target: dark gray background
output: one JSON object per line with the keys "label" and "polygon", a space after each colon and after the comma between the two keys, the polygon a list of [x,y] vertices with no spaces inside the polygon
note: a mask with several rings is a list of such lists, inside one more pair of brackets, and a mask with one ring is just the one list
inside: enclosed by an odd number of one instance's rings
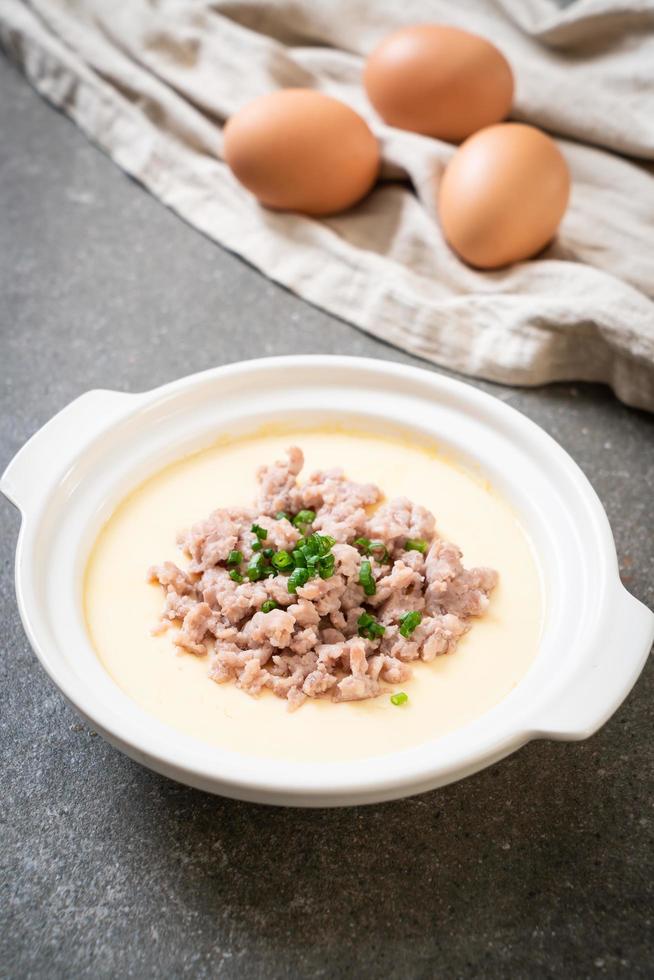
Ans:
{"label": "dark gray background", "polygon": [[[500,764],[460,784],[403,802],[341,811],[278,810],[212,798],[146,771],[113,750],[79,721],[37,664],[22,631],[14,601],[12,564],[19,517],[5,500],[0,500],[3,776],[0,974],[11,978],[144,977],[652,977],[654,895],[652,702],[654,674],[650,663],[627,702],[597,736],[578,744],[534,743]],[[216,364],[268,354],[332,351],[419,363],[298,300],[186,226],[122,174],[68,122],[39,99],[12,67],[0,59],[0,329],[1,342],[0,464],[2,468],[29,435],[70,400],[92,386],[140,390]],[[654,419],[621,406],[606,389],[582,385],[519,390],[478,383],[537,421],[569,450],[595,485],[614,527],[624,581],[643,602],[654,605],[654,550],[651,503],[654,484]]]}

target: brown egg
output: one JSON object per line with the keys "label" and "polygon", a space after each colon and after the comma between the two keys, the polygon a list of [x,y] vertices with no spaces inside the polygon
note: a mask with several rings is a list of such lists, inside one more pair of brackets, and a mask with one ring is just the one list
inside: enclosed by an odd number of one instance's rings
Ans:
{"label": "brown egg", "polygon": [[510,66],[499,50],[485,39],[457,28],[431,24],[424,24],[401,29],[384,39],[368,58],[364,73],[364,83],[369,98],[376,110],[388,124],[448,141],[459,142],[480,128],[500,121],[508,114],[513,96],[513,78]]}
{"label": "brown egg", "polygon": [[438,206],[441,226],[445,237],[453,249],[469,264],[484,269],[495,268],[530,257],[542,249],[552,238],[566,210],[570,187],[570,178],[567,164],[554,141],[535,127],[514,123],[507,123],[488,127],[473,135],[458,149],[447,166],[440,185]]}
{"label": "brown egg", "polygon": [[274,209],[297,211],[312,215],[325,215],[346,209],[368,193],[376,179],[379,167],[379,148],[375,138],[364,120],[348,106],[324,94],[304,89],[287,89],[257,98],[230,118],[224,129],[224,157],[237,179],[265,205]]}

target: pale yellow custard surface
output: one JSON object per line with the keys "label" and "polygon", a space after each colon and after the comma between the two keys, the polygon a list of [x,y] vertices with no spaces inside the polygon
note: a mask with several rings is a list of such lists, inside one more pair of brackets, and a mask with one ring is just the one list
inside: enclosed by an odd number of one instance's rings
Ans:
{"label": "pale yellow custard surface", "polygon": [[[84,601],[88,630],[99,659],[116,683],[149,714],[185,733],[213,745],[252,755],[304,761],[330,761],[360,758],[411,747],[451,731],[489,710],[516,686],[536,656],[543,614],[543,601],[539,570],[528,538],[509,505],[482,480],[433,450],[404,440],[328,430],[260,435],[217,445],[166,468],[133,492],[114,512],[95,541],[85,574]],[[461,546],[466,566],[486,564],[497,569],[500,577],[486,614],[474,624],[453,653],[428,664],[413,664],[413,678],[400,686],[409,695],[407,704],[395,707],[387,694],[365,702],[337,703],[309,700],[295,712],[287,712],[286,702],[267,692],[255,700],[231,683],[219,685],[208,678],[209,661],[178,650],[172,643],[173,630],[155,637],[150,632],[164,606],[162,589],[146,580],[147,567],[169,559],[183,566],[185,560],[176,546],[177,533],[221,506],[252,506],[257,466],[283,457],[284,448],[293,443],[302,447],[306,460],[301,480],[313,471],[340,465],[351,480],[377,483],[388,498],[404,495],[434,512],[439,533]]]}

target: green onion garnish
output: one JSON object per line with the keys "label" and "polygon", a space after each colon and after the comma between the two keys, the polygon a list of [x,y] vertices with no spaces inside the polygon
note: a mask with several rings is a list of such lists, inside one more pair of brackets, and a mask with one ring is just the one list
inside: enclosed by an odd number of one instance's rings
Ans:
{"label": "green onion garnish", "polygon": [[311,510],[301,510],[293,519],[292,523],[299,528],[306,525],[310,525],[312,523],[316,516],[315,512]]}
{"label": "green onion garnish", "polygon": [[231,550],[226,561],[228,566],[239,565],[243,559],[242,551],[238,550]]}
{"label": "green onion garnish", "polygon": [[250,581],[258,581],[274,573],[274,569],[266,563],[265,559],[262,553],[256,553],[249,562],[247,568],[247,575]]}
{"label": "green onion garnish", "polygon": [[376,593],[376,585],[372,574],[371,563],[368,561],[362,561],[359,573],[359,582],[363,587],[365,595],[371,596]]}
{"label": "green onion garnish", "polygon": [[354,543],[365,555],[371,555],[377,559],[377,561],[383,564],[388,562],[389,558],[389,553],[383,541],[379,540],[372,540],[366,537],[358,537]]}
{"label": "green onion garnish", "polygon": [[251,531],[261,540],[265,540],[267,536],[268,532],[258,524],[254,523],[251,527]]}
{"label": "green onion garnish", "polygon": [[[312,576],[317,575],[324,579],[333,576],[335,565],[335,557],[330,548],[337,542],[332,536],[314,533],[301,538],[291,555],[286,549],[275,552],[273,548],[263,548],[260,533],[264,530],[259,527],[258,536],[250,543],[254,554],[247,568],[247,575],[250,581],[256,581],[279,572],[291,573],[289,580],[289,592],[295,592],[298,586],[304,585]],[[314,513],[305,511],[297,517]],[[253,530],[259,526],[253,525]]]}
{"label": "green onion garnish", "polygon": [[292,553],[292,561],[296,567],[309,569],[310,574],[317,574],[324,579],[333,576],[335,564],[335,558],[330,549],[336,542],[334,538],[328,535],[314,533],[301,539]]}
{"label": "green onion garnish", "polygon": [[229,572],[230,578],[235,582],[239,584],[243,583],[243,575],[239,572],[234,569]]}
{"label": "green onion garnish", "polygon": [[408,695],[404,692],[399,692],[390,696],[390,700],[393,705],[399,706],[405,704],[408,700]]}
{"label": "green onion garnish", "polygon": [[273,599],[269,599],[264,602],[261,607],[261,611],[264,613],[269,613],[274,609],[278,607],[278,603]]}
{"label": "green onion garnish", "polygon": [[294,566],[294,562],[292,556],[285,550],[280,550],[272,555],[270,560],[273,567],[279,571],[286,571],[291,570]]}
{"label": "green onion garnish", "polygon": [[373,616],[366,612],[362,613],[357,622],[358,626],[358,635],[365,638],[372,639],[376,639],[382,636],[385,632],[385,627],[377,622]]}
{"label": "green onion garnish", "polygon": [[297,592],[298,588],[306,584],[309,579],[310,575],[309,571],[306,568],[298,567],[290,574],[288,581],[288,592],[292,594]]}
{"label": "green onion garnish", "polygon": [[292,558],[294,563],[296,567],[306,568],[306,559],[303,551],[299,549],[295,549],[292,553]]}
{"label": "green onion garnish", "polygon": [[282,511],[280,511],[276,513],[275,518],[276,520],[280,520],[284,519],[289,520],[289,516],[286,512]]}
{"label": "green onion garnish", "polygon": [[417,611],[409,611],[400,617],[399,621],[400,629],[400,633],[404,638],[408,638],[422,621],[422,614]]}
{"label": "green onion garnish", "polygon": [[372,540],[369,545],[370,553],[376,557],[377,561],[383,564],[387,563],[389,559],[389,553],[383,541],[379,540]]}
{"label": "green onion garnish", "polygon": [[335,556],[331,553],[319,559],[318,567],[318,571],[321,578],[324,579],[330,578],[334,574],[335,560]]}
{"label": "green onion garnish", "polygon": [[414,550],[424,554],[427,549],[427,542],[422,539],[407,539],[405,543],[405,550],[408,551]]}
{"label": "green onion garnish", "polygon": [[320,536],[316,534],[309,535],[311,536],[301,538],[296,547],[307,557],[320,555]]}
{"label": "green onion garnish", "polygon": [[322,535],[315,532],[309,536],[302,539],[297,545],[307,554],[323,556],[328,554],[331,548],[336,542],[334,538],[328,535]]}

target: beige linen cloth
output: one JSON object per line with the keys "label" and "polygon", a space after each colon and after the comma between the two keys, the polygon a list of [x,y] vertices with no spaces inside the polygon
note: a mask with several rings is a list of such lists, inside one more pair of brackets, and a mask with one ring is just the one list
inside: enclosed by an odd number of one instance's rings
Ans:
{"label": "beige linen cloth", "polygon": [[[39,91],[67,114],[126,171],[197,228],[301,296],[393,344],[460,372],[527,386],[565,378],[608,382],[623,401],[654,411],[654,55],[654,4],[649,0],[580,0],[563,11],[547,0],[245,0],[0,0],[0,41]],[[572,199],[557,239],[538,259],[489,274],[469,269],[450,252],[441,237],[434,206],[437,185],[453,146],[383,125],[368,104],[361,83],[362,59],[382,36],[401,24],[442,21],[492,38],[513,64],[517,84],[513,118],[537,124],[555,134],[573,175]],[[384,160],[380,182],[370,196],[349,212],[324,220],[265,211],[236,182],[221,158],[221,127],[224,119],[257,95],[286,86],[314,87],[346,101],[368,120],[381,143]]]}

